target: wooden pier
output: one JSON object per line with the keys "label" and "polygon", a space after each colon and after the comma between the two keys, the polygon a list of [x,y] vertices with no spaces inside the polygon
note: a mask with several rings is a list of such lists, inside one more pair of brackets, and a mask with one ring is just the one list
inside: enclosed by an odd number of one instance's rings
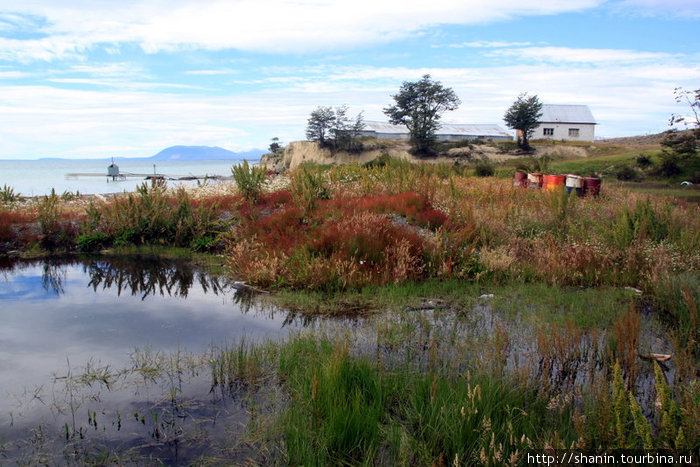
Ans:
{"label": "wooden pier", "polygon": [[140,173],[122,172],[112,159],[112,163],[107,168],[107,174],[91,173],[66,173],[66,179],[76,179],[82,177],[106,177],[108,182],[110,178],[114,181],[123,181],[131,177],[141,178],[145,180],[158,180],[181,181],[204,180],[232,180],[232,176],[208,175],[191,175],[178,177],[170,176],[156,172],[156,165],[153,164],[154,173]]}

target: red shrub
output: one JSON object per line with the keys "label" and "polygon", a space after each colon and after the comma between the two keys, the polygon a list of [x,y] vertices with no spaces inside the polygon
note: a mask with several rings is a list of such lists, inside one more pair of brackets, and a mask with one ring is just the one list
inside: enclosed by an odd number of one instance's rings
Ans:
{"label": "red shrub", "polygon": [[288,204],[292,202],[292,196],[290,190],[280,190],[270,193],[266,193],[261,195],[258,201],[258,206],[263,207],[275,207]]}
{"label": "red shrub", "polygon": [[415,218],[416,224],[425,227],[432,229],[436,229],[446,224],[448,219],[447,215],[441,211],[433,209],[427,209],[417,213]]}
{"label": "red shrub", "polygon": [[34,218],[26,214],[4,209],[0,209],[0,241],[8,241],[17,240],[20,229],[26,224],[33,222]]}
{"label": "red shrub", "polygon": [[216,212],[219,213],[226,211],[235,211],[242,202],[242,197],[233,195],[218,195],[214,196],[209,196],[203,199],[191,199],[192,207],[196,208],[202,205],[207,207],[216,206]]}
{"label": "red shrub", "polygon": [[368,211],[378,213],[394,213],[405,217],[409,222],[424,227],[435,229],[443,225],[447,222],[447,216],[443,213],[437,210],[433,209],[428,200],[423,196],[414,192],[405,192],[403,193],[373,196],[365,197],[354,200],[350,203],[345,202],[354,208],[354,212],[363,211]]}
{"label": "red shrub", "polygon": [[352,216],[328,221],[318,229],[316,237],[310,244],[310,250],[337,263],[348,261],[357,264],[362,271],[375,282],[382,283],[405,280],[409,278],[416,278],[422,274],[423,243],[421,238],[407,228],[393,224],[388,217],[368,212],[358,212]]}
{"label": "red shrub", "polygon": [[284,208],[253,221],[244,227],[247,235],[254,236],[265,248],[273,250],[279,250],[287,252],[297,245],[304,242],[307,229],[303,222],[303,215],[302,210],[293,205],[289,205]]}

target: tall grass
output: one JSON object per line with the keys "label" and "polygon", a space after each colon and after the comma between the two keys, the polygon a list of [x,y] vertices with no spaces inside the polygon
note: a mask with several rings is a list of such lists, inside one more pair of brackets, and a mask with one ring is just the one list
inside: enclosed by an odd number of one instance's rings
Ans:
{"label": "tall grass", "polygon": [[247,160],[244,160],[242,164],[232,166],[231,171],[239,191],[244,198],[249,201],[256,201],[262,193],[263,186],[266,176],[266,172],[264,168],[259,166],[250,166]]}
{"label": "tall grass", "polygon": [[18,192],[15,192],[14,188],[5,184],[0,190],[0,202],[7,203],[12,203],[18,201],[22,195]]}
{"label": "tall grass", "polygon": [[82,226],[83,233],[78,239],[78,244],[81,249],[88,250],[113,244],[119,246],[134,244],[138,245],[149,244],[191,247],[195,248],[206,247],[214,242],[218,228],[215,222],[216,205],[201,203],[197,205],[183,188],[178,189],[173,195],[161,186],[150,186],[144,182],[136,191],[109,203],[97,205],[90,204],[86,210],[86,217]]}
{"label": "tall grass", "polygon": [[[517,463],[541,427],[534,394],[525,389],[506,385],[487,377],[464,378],[402,371],[396,373],[382,372],[367,361],[352,357],[343,345],[299,339],[283,350],[280,359],[280,372],[291,392],[292,399],[283,419],[288,460],[293,464],[363,464],[379,462],[421,464],[454,462],[458,465]],[[310,366],[308,358],[315,356]]]}

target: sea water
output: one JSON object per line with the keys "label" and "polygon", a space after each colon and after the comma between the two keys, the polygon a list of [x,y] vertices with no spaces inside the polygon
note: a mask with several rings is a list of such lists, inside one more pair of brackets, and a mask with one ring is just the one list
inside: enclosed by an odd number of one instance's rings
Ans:
{"label": "sea water", "polygon": [[[6,185],[23,196],[37,196],[49,194],[53,188],[58,195],[67,191],[72,193],[93,194],[119,193],[125,191],[134,191],[136,187],[143,183],[146,175],[156,173],[170,178],[216,176],[231,177],[231,166],[241,162],[236,160],[170,161],[159,161],[131,159],[114,161],[121,173],[130,173],[143,175],[114,181],[107,177],[107,167],[113,162],[109,159],[99,160],[20,160],[16,161],[0,160],[0,189]],[[168,180],[168,186],[179,184],[195,184],[199,181],[176,181]],[[94,174],[93,176],[68,177],[73,173]]]}

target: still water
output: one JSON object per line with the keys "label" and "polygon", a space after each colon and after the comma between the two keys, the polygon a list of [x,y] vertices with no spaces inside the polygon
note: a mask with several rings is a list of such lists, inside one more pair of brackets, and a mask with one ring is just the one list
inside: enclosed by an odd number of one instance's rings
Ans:
{"label": "still water", "polygon": [[[37,196],[49,194],[53,188],[59,194],[78,191],[83,194],[93,194],[120,193],[124,191],[132,191],[144,181],[144,177],[131,177],[121,181],[111,181],[106,177],[107,169],[112,160],[60,160],[0,161],[0,188],[6,185],[25,196]],[[175,178],[194,176],[231,176],[231,165],[241,161],[210,160],[198,161],[162,161],[154,162],[150,160],[130,159],[116,162],[122,173],[151,174],[155,171],[168,177]],[[180,184],[189,185],[196,184],[196,181],[168,181],[169,186]],[[103,174],[98,176],[67,177],[73,173]]]}
{"label": "still water", "polygon": [[87,365],[108,365],[113,368],[128,367],[131,353],[136,349],[156,349],[160,352],[173,353],[180,349],[202,354],[209,346],[245,339],[249,341],[285,338],[291,330],[302,326],[287,314],[253,305],[249,296],[240,295],[227,280],[207,275],[188,264],[141,257],[137,258],[97,259],[76,261],[0,262],[0,427],[9,422],[8,415],[18,411],[15,402],[73,368],[83,368]]}

